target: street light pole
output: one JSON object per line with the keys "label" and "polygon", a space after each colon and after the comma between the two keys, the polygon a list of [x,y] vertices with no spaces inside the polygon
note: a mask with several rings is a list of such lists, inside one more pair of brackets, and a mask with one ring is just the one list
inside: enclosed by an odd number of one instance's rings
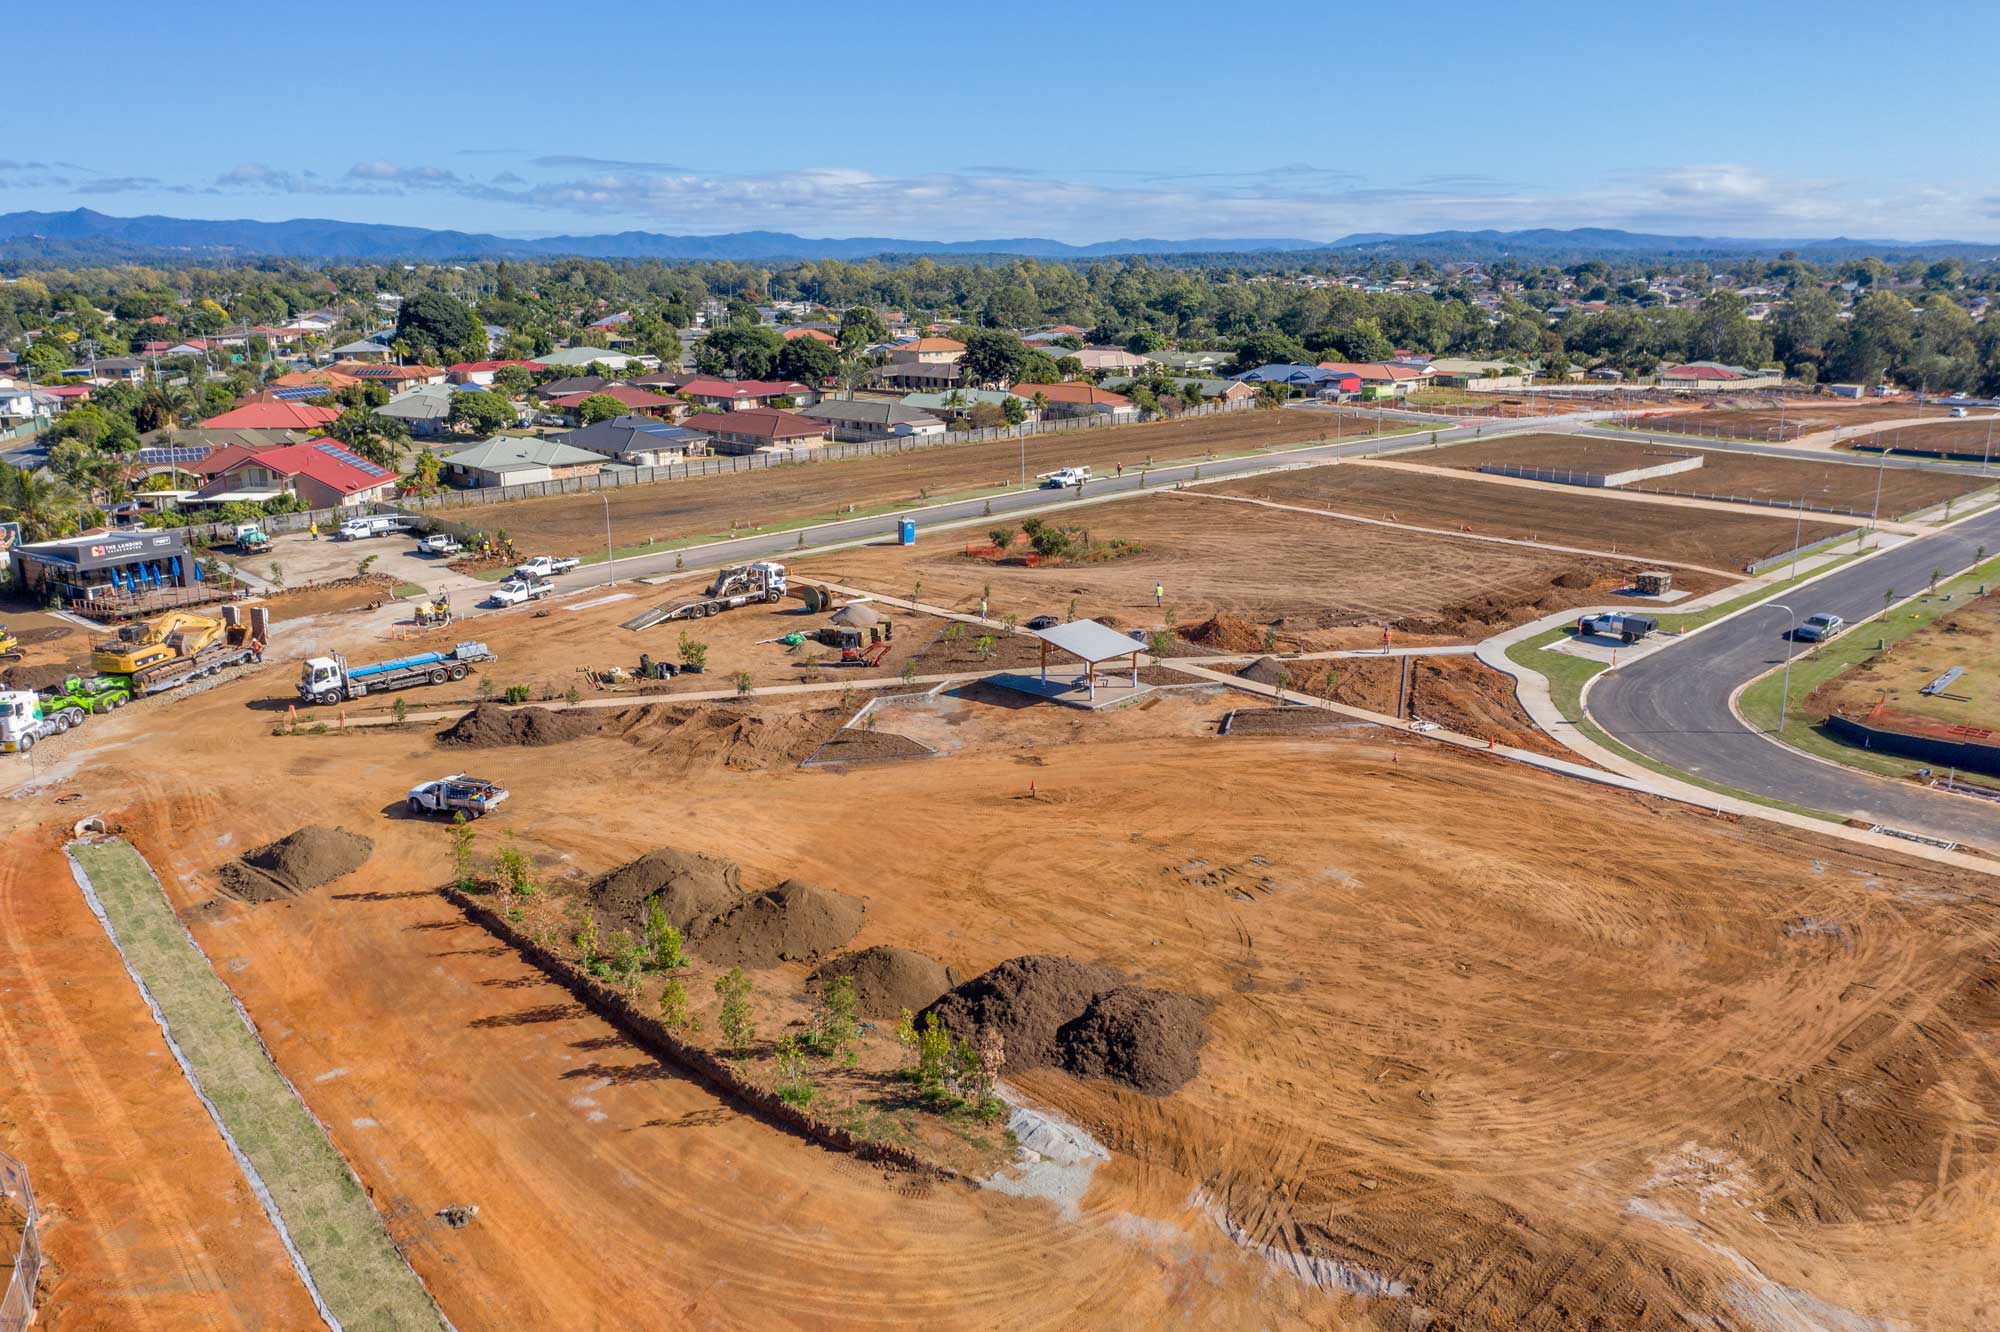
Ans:
{"label": "street light pole", "polygon": [[1796,578],[1798,570],[1799,551],[1802,544],[1802,527],[1805,495],[1802,491],[1797,505],[1795,527],[1795,542],[1790,572],[1788,578]]}
{"label": "street light pole", "polygon": [[1768,608],[1782,609],[1795,622],[1786,630],[1787,649],[1781,686],[1781,703],[1775,733],[1782,736],[1788,712],[1789,674],[1792,658],[1796,643],[1796,630],[1795,611],[1788,605],[1772,602]]}
{"label": "street light pole", "polygon": [[1875,543],[1879,548],[1879,511],[1882,482],[1890,446],[1885,443],[1878,461],[1878,474],[1875,490],[1873,507],[1871,513],[1871,527],[1875,535]]}
{"label": "street light pole", "polygon": [[600,498],[604,504],[607,556],[607,573],[613,558],[611,519],[608,500],[608,494],[600,489]]}

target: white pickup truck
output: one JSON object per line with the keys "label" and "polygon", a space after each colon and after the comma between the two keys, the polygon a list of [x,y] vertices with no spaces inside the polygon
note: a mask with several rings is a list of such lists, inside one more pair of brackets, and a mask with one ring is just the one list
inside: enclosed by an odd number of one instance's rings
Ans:
{"label": "white pickup truck", "polygon": [[479,818],[508,798],[509,792],[495,783],[461,774],[457,774],[441,779],[423,783],[410,789],[407,798],[407,806],[413,815],[449,815],[463,813],[468,820]]}
{"label": "white pickup truck", "polygon": [[446,556],[458,553],[464,548],[462,543],[449,533],[437,532],[424,536],[418,543],[419,553]]}
{"label": "white pickup truck", "polygon": [[1087,467],[1066,467],[1038,476],[1043,488],[1061,489],[1079,485],[1091,478],[1091,469]]}
{"label": "white pickup truck", "polygon": [[525,578],[517,577],[501,583],[487,598],[490,603],[499,607],[508,607],[546,598],[554,593],[554,584],[545,578]]}
{"label": "white pickup truck", "polygon": [[538,555],[516,566],[514,573],[521,578],[547,578],[573,570],[579,566],[581,560],[576,557],[556,557],[545,555]]}

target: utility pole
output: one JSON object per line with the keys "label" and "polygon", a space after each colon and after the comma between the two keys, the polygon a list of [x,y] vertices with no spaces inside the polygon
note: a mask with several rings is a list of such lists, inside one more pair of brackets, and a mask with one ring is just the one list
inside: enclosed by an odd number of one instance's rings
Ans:
{"label": "utility pole", "polygon": [[607,493],[600,489],[600,496],[604,506],[607,550],[607,572],[612,561],[613,555],[611,520]]}
{"label": "utility pole", "polygon": [[1790,606],[1779,603],[1770,603],[1770,607],[1783,610],[1789,618],[1794,618],[1794,623],[1786,629],[1787,651],[1785,660],[1781,686],[1781,703],[1775,733],[1782,736],[1788,712],[1789,674],[1793,654],[1796,644],[1796,628],[1795,613]]}

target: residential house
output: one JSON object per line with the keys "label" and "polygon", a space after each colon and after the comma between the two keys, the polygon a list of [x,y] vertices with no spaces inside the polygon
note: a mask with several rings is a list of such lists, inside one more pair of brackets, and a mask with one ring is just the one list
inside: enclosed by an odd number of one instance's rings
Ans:
{"label": "residential house", "polygon": [[818,394],[809,385],[796,381],[730,380],[707,376],[697,376],[686,380],[679,392],[691,398],[703,409],[721,411],[772,408],[775,399],[789,399],[794,406],[817,401]]}
{"label": "residential house", "polygon": [[1526,362],[1443,357],[1429,359],[1425,366],[1434,384],[1475,392],[1498,392],[1524,389],[1532,383],[1535,374]]}
{"label": "residential house", "polygon": [[211,478],[193,493],[189,504],[217,504],[238,500],[260,502],[294,494],[314,509],[356,506],[388,498],[396,488],[396,473],[355,455],[337,440],[323,438],[256,451],[236,450],[209,456]]}
{"label": "residential house", "polygon": [[944,435],[947,426],[943,420],[898,402],[882,399],[830,399],[799,410],[798,415],[826,423],[833,440],[862,441],[898,438],[935,438]]}
{"label": "residential house", "polygon": [[596,347],[584,346],[561,349],[536,357],[536,364],[546,368],[586,368],[594,364],[601,364],[614,371],[621,371],[636,367],[647,369],[657,368],[657,358],[616,352]]}
{"label": "residential house", "polygon": [[392,354],[390,348],[384,343],[366,339],[360,339],[332,349],[332,354],[339,360],[379,362],[387,362]]}
{"label": "residential house", "polygon": [[745,454],[780,448],[821,446],[828,442],[827,425],[822,422],[786,411],[763,408],[745,408],[737,410],[709,411],[690,416],[683,424],[689,429],[707,435],[712,449],[718,453]]}
{"label": "residential house", "polygon": [[380,365],[349,361],[337,361],[329,368],[351,375],[360,382],[376,384],[389,388],[392,392],[421,385],[444,385],[448,380],[447,372],[440,367],[420,365]]}
{"label": "residential house", "polygon": [[1414,389],[1428,386],[1433,380],[1432,372],[1426,368],[1392,362],[1353,363],[1327,361],[1319,363],[1318,368],[1332,373],[1353,375],[1360,380],[1362,396],[1372,398],[1405,396]]}
{"label": "residential house", "polygon": [[317,389],[322,393],[303,395],[308,397],[321,395],[362,384],[362,379],[346,372],[327,368],[289,372],[267,381],[266,388],[278,392],[279,396],[287,396],[286,390]]}
{"label": "residential house", "polygon": [[921,337],[890,345],[888,351],[892,364],[900,366],[913,365],[956,365],[966,352],[965,344],[946,337]]}
{"label": "residential house", "polygon": [[49,418],[56,410],[57,400],[26,382],[0,376],[0,424],[11,426]]}
{"label": "residential house", "polygon": [[1780,387],[1783,381],[1782,367],[1759,370],[1713,362],[1695,362],[1662,367],[1656,377],[1660,388],[1687,391],[1733,391]]}
{"label": "residential house", "polygon": [[1217,376],[1233,362],[1233,353],[1222,351],[1189,351],[1163,350],[1147,354],[1147,359],[1167,370],[1170,374],[1197,376]]}
{"label": "residential house", "polygon": [[923,363],[895,362],[870,371],[871,386],[878,389],[908,392],[949,390],[962,382],[962,371],[956,362]]}
{"label": "residential house", "polygon": [[618,381],[599,375],[566,376],[536,387],[533,391],[536,396],[547,400],[579,393],[590,393],[599,391]]}
{"label": "residential house", "polygon": [[1058,358],[1073,357],[1079,361],[1086,373],[1131,375],[1139,373],[1151,364],[1146,357],[1117,348],[1086,347],[1080,350],[1047,349],[1049,354]]}
{"label": "residential house", "polygon": [[562,395],[548,399],[547,406],[553,410],[574,416],[579,412],[583,403],[594,397],[610,397],[626,409],[626,414],[644,414],[670,417],[680,404],[675,398],[652,393],[624,384],[612,384],[590,391]]}
{"label": "residential house", "polygon": [[147,377],[148,365],[146,361],[133,357],[99,358],[86,364],[67,368],[61,372],[66,381],[88,383],[103,386],[140,383]]}
{"label": "residential house", "polygon": [[938,392],[914,392],[906,394],[900,401],[903,406],[931,415],[951,420],[970,416],[974,408],[982,404],[1002,408],[1008,399],[1019,401],[1029,409],[1025,420],[1036,420],[1036,414],[1029,403],[1016,394],[998,390],[962,388]]}
{"label": "residential house", "polygon": [[1334,367],[1311,366],[1288,363],[1270,363],[1233,376],[1238,381],[1254,384],[1267,383],[1283,383],[1311,393],[1341,376],[1341,371]]}
{"label": "residential house", "polygon": [[825,328],[801,326],[783,330],[782,336],[788,341],[807,338],[829,345],[836,345],[838,341],[836,332]]}
{"label": "residential house", "polygon": [[[1171,381],[1177,390],[1191,383],[1197,386],[1204,403],[1231,403],[1253,399],[1256,391],[1250,384],[1240,380],[1190,376],[1185,378],[1173,376]],[[1127,393],[1136,381],[1132,376],[1109,376],[1100,381],[1100,386],[1118,393]]]}
{"label": "residential house", "polygon": [[457,384],[469,384],[483,387],[492,385],[499,370],[509,367],[518,367],[531,371],[540,368],[538,363],[531,361],[501,359],[455,363],[446,369],[450,382]]}
{"label": "residential house", "polygon": [[402,422],[412,436],[423,438],[446,431],[454,399],[459,390],[447,385],[431,385],[425,384],[396,394],[386,403],[373,409],[375,415]]}
{"label": "residential house", "polygon": [[222,430],[241,429],[318,432],[338,418],[341,413],[339,408],[317,406],[302,402],[274,401],[249,402],[201,422],[203,430]]}
{"label": "residential house", "polygon": [[595,474],[607,461],[603,455],[570,445],[551,437],[502,434],[461,449],[439,455],[444,478],[451,484],[472,489],[525,484]]}
{"label": "residential house", "polygon": [[1057,383],[1021,383],[1011,386],[1015,395],[1032,400],[1038,397],[1047,403],[1047,415],[1057,419],[1103,415],[1118,423],[1137,421],[1140,409],[1127,398],[1095,385],[1079,382]]}
{"label": "residential house", "polygon": [[555,437],[561,443],[597,454],[616,463],[637,467],[657,467],[669,465],[706,454],[709,448],[709,437],[701,432],[673,425],[651,416],[628,415],[597,422]]}

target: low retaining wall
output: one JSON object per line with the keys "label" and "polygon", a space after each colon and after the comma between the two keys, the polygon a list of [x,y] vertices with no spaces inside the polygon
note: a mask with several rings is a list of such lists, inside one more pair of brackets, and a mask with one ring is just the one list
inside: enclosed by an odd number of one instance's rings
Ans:
{"label": "low retaining wall", "polygon": [[946,1178],[964,1178],[961,1173],[911,1150],[863,1138],[744,1079],[726,1059],[673,1033],[661,1019],[643,1010],[621,991],[586,973],[521,931],[479,896],[449,885],[438,890],[469,918],[518,951],[522,957],[572,993],[583,1004],[650,1053],[674,1063],[732,1101],[741,1103],[761,1118],[826,1147],[860,1157]]}
{"label": "low retaining wall", "polygon": [[1848,743],[1938,766],[2000,776],[2000,746],[1972,741],[1953,741],[1873,727],[1836,714],[1828,716],[1824,724],[1829,733]]}
{"label": "low retaining wall", "polygon": [[1649,466],[1608,473],[1597,473],[1564,469],[1539,468],[1505,464],[1482,465],[1478,470],[1482,473],[1568,485],[1596,488],[1617,488],[1656,478],[1698,469],[1704,465],[1705,458],[1695,455]]}
{"label": "low retaining wall", "polygon": [[1746,566],[1746,572],[1754,575],[1820,551],[1862,537],[1865,529],[1857,528],[1823,538],[1786,552],[1753,562]]}

